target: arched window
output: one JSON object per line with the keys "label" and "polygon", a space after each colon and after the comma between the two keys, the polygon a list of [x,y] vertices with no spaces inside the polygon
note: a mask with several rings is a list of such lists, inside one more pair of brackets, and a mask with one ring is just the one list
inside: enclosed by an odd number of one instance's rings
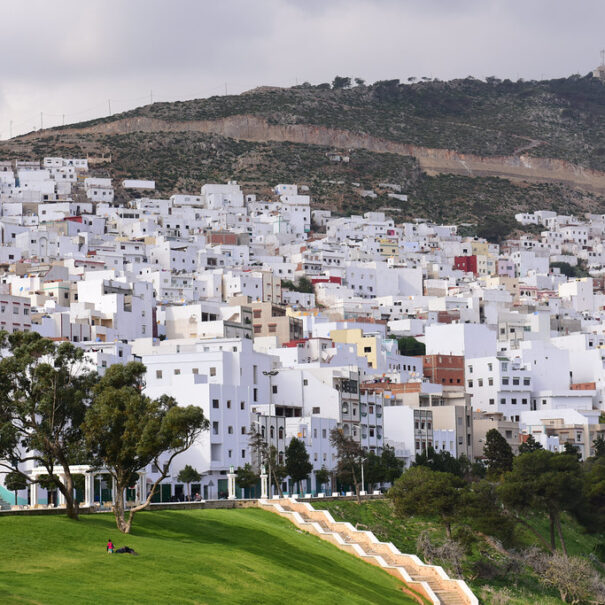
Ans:
{"label": "arched window", "polygon": [[283,427],[279,427],[278,433],[278,437],[280,440],[284,439],[284,431]]}
{"label": "arched window", "polygon": [[274,437],[274,428],[273,424],[270,428],[270,438],[273,439]]}

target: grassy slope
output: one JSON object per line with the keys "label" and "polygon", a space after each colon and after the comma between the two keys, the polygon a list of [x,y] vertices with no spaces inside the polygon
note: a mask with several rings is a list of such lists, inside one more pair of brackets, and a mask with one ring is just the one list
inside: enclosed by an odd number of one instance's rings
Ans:
{"label": "grassy slope", "polygon": [[[421,532],[429,531],[433,540],[439,542],[445,540],[445,533],[442,526],[437,519],[414,517],[399,521],[393,517],[388,500],[365,502],[360,506],[353,502],[336,502],[330,501],[313,503],[315,507],[329,510],[336,520],[345,520],[358,525],[358,529],[370,529],[379,539],[393,542],[402,552],[416,553],[416,540]],[[503,567],[505,562],[502,556],[497,553],[482,541],[473,544],[466,557],[464,564],[464,576],[477,595],[483,596],[485,603],[491,603],[489,589],[506,589],[511,596],[510,605],[524,605],[528,603],[538,603],[542,605],[558,605],[562,603],[555,591],[546,591],[535,576],[527,570],[506,573],[489,580],[477,578],[473,566],[479,560],[488,560]],[[599,540],[598,536],[590,535],[568,517],[562,525],[569,553],[575,555],[587,555]],[[534,545],[536,541],[528,531],[517,531],[514,540],[517,549]],[[548,536],[548,521],[542,518],[536,518],[531,522],[543,535]]]}
{"label": "grassy slope", "polygon": [[[384,572],[359,560],[312,536],[298,531],[293,525],[273,514],[253,509],[244,510],[170,511],[142,513],[136,518],[133,536],[122,536],[116,530],[113,518],[109,513],[83,517],[78,523],[61,516],[5,517],[0,519],[3,553],[0,562],[0,603],[116,603],[284,603],[291,599],[299,603],[410,603],[396,580]],[[105,554],[105,544],[110,537],[117,546],[127,545],[139,552],[140,556]]]}

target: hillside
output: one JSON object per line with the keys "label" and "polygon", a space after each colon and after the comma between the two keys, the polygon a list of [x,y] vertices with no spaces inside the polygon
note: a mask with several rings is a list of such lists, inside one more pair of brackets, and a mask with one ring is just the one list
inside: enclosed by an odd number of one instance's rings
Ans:
{"label": "hillside", "polygon": [[[430,81],[402,84],[395,80],[335,89],[327,85],[256,89],[245,94],[171,103],[157,103],[99,120],[36,132],[0,144],[0,158],[37,157],[48,154],[89,155],[100,173],[156,178],[160,195],[196,189],[206,181],[239,180],[248,191],[267,195],[275,182],[295,182],[309,186],[315,203],[343,214],[385,207],[399,219],[419,217],[449,222],[477,222],[480,228],[504,218],[510,231],[513,212],[549,207],[568,212],[605,211],[605,84],[591,76],[533,82],[464,79],[448,82]],[[379,183],[395,183],[409,196],[408,202],[393,201]],[[349,162],[330,161],[329,151],[348,155]],[[361,197],[363,189],[372,189],[378,197]]]}
{"label": "hillside", "polygon": [[[386,573],[310,535],[299,532],[289,523],[270,513],[254,509],[241,510],[157,511],[138,515],[133,535],[118,535],[111,514],[84,515],[78,523],[61,516],[5,517],[0,519],[3,541],[3,555],[0,578],[0,603],[34,603],[46,605],[69,603],[93,604],[100,603],[125,604],[170,603],[281,604],[289,601],[303,603],[356,603],[407,604],[412,602],[401,590],[401,583]],[[118,547],[128,545],[140,555],[107,555],[104,547],[110,537]]]}
{"label": "hillside", "polygon": [[[467,532],[463,522],[456,529],[456,537],[464,546],[464,556],[461,562],[461,575],[485,605],[524,605],[528,603],[539,603],[543,605],[563,605],[556,590],[546,589],[533,571],[517,562],[514,556],[524,549],[536,545],[535,537],[527,531],[518,529],[505,545],[510,555],[505,557],[506,549],[494,548],[495,540],[488,541],[479,532]],[[418,551],[418,539],[421,534],[428,534],[436,544],[445,542],[445,532],[439,519],[427,517],[411,517],[401,520],[395,518],[389,500],[366,501],[359,505],[354,502],[318,501],[313,502],[315,509],[328,509],[335,519],[349,521],[359,529],[369,529],[381,540],[390,541],[403,552],[418,554],[425,561],[425,555]],[[570,554],[588,557],[602,537],[598,534],[590,535],[570,517],[565,517],[563,527]],[[536,515],[532,520],[533,525],[541,531],[547,531],[548,519]],[[435,559],[432,563],[442,565],[455,577],[456,571],[449,560]]]}

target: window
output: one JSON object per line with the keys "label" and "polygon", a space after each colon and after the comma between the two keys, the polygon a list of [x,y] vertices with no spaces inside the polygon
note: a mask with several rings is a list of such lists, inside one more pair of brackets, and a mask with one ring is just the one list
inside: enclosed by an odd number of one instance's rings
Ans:
{"label": "window", "polygon": [[473,372],[473,368],[470,364],[468,367],[468,372],[471,373]]}
{"label": "window", "polygon": [[522,401],[522,405],[527,405],[528,401],[526,398],[523,398]]}
{"label": "window", "polygon": [[511,400],[511,404],[514,405],[518,404],[517,403],[517,399],[516,398],[512,398]]}
{"label": "window", "polygon": [[519,384],[519,378],[513,378],[513,385],[518,386]]}
{"label": "window", "polygon": [[243,426],[241,428],[241,435],[245,435],[246,433],[246,428],[247,427]]}
{"label": "window", "polygon": [[479,378],[481,379],[478,379],[478,386],[481,387],[483,386],[483,379]]}
{"label": "window", "polygon": [[530,385],[530,379],[531,378],[527,377],[523,379],[523,384],[526,386]]}
{"label": "window", "polygon": [[320,414],[320,407],[313,407],[312,410],[312,414]]}
{"label": "window", "polygon": [[174,375],[180,375],[181,372],[180,369],[176,368],[178,369],[174,369]]}
{"label": "window", "polygon": [[277,394],[278,390],[278,389],[277,385],[272,385],[272,392],[273,394]]}
{"label": "window", "polygon": [[259,389],[255,388],[253,390],[253,401],[256,402],[258,401],[258,390]]}
{"label": "window", "polygon": [[512,430],[507,430],[506,429],[505,434],[506,439],[512,439]]}
{"label": "window", "polygon": [[233,426],[228,426],[228,434],[233,434]]}
{"label": "window", "polygon": [[508,385],[509,383],[509,378],[507,377],[502,377],[502,384],[504,385]]}
{"label": "window", "polygon": [[246,402],[242,401],[240,403],[240,408],[241,410],[245,410],[245,403]]}
{"label": "window", "polygon": [[370,346],[365,346],[364,349],[364,353],[371,353],[372,351],[372,347]]}
{"label": "window", "polygon": [[213,399],[212,402],[213,409],[218,409],[219,407],[219,400],[217,399]]}
{"label": "window", "polygon": [[194,368],[193,367],[192,372],[194,375],[198,375],[199,371],[199,369],[198,368]]}
{"label": "window", "polygon": [[246,453],[244,449],[242,449],[241,452],[241,457],[244,458],[245,458]]}
{"label": "window", "polygon": [[308,381],[307,379],[303,379],[303,386],[308,386]]}
{"label": "window", "polygon": [[488,371],[493,371],[493,365],[492,363],[488,363]]}
{"label": "window", "polygon": [[507,404],[506,403],[506,399],[505,398],[501,398],[500,400],[500,404],[503,405]]}
{"label": "window", "polygon": [[212,376],[216,376],[216,367],[210,367],[209,375]]}
{"label": "window", "polygon": [[469,388],[473,388],[473,380],[468,380],[468,386]]}
{"label": "window", "polygon": [[322,429],[322,438],[325,439],[326,439],[327,435],[327,431],[326,429]]}
{"label": "window", "polygon": [[495,403],[495,401],[492,397],[491,399],[490,397],[489,402],[490,405],[494,405]]}
{"label": "window", "polygon": [[488,384],[489,386],[493,386],[493,379],[494,378],[490,377],[488,379]]}
{"label": "window", "polygon": [[226,406],[229,410],[231,407],[231,400],[227,400],[226,405]]}
{"label": "window", "polygon": [[218,435],[219,433],[219,423],[218,421],[214,421],[212,427],[213,433],[214,435]]}
{"label": "window", "polygon": [[156,379],[161,379],[162,377],[162,370],[156,370]]}

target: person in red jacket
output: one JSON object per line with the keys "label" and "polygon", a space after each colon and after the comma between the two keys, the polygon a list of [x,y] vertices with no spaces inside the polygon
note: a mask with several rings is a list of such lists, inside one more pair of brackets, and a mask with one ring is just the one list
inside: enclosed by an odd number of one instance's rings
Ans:
{"label": "person in red jacket", "polygon": [[106,550],[107,550],[107,553],[112,554],[114,549],[114,546],[111,540],[112,539],[108,539]]}

